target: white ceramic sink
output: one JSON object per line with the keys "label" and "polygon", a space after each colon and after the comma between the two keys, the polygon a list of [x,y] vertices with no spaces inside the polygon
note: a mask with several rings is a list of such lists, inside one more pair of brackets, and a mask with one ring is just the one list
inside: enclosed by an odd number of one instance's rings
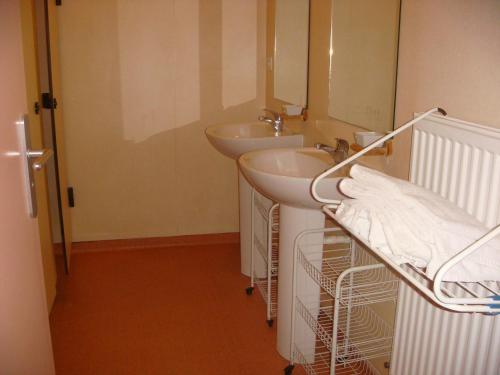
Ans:
{"label": "white ceramic sink", "polygon": [[[311,185],[314,178],[334,164],[333,158],[326,152],[312,148],[283,148],[255,151],[244,154],[238,160],[242,172],[252,185],[262,193],[280,204],[279,263],[278,267],[279,271],[277,300],[279,308],[277,314],[277,350],[285,358],[290,358],[291,329],[291,320],[293,305],[292,289],[293,285],[293,271],[294,257],[293,252],[295,240],[299,234],[306,230],[316,230],[325,227],[325,216],[320,209],[322,204],[314,200],[311,194]],[[333,199],[344,199],[337,186],[345,171],[339,171],[338,175],[327,178],[321,181],[317,192],[323,197]],[[300,285],[302,292],[308,296],[308,300],[320,303],[320,288],[312,279],[306,278]],[[308,347],[314,347],[316,338],[313,332],[306,328],[297,330],[295,339]],[[303,248],[305,252],[321,253],[322,245]],[[314,243],[322,244],[323,235],[319,233],[313,236]]]}
{"label": "white ceramic sink", "polygon": [[[222,154],[236,160],[243,154],[250,151],[259,150],[270,148],[293,147],[299,147],[303,145],[303,135],[295,133],[285,126],[283,131],[277,136],[271,125],[263,122],[253,122],[249,123],[239,123],[214,125],[207,128],[205,133],[210,143]],[[245,275],[250,276],[252,246],[252,220],[253,188],[239,171],[238,177],[239,185],[240,250],[241,252],[241,272]],[[267,268],[264,263],[257,260],[258,264],[254,265],[254,270],[257,275],[261,275],[261,271],[267,274]]]}
{"label": "white ceramic sink", "polygon": [[280,135],[276,135],[273,128],[268,124],[260,122],[250,123],[228,124],[210,126],[205,131],[207,137],[210,142],[218,151],[227,156],[236,160],[243,154],[250,151],[273,148],[290,147],[299,147],[303,145],[303,135],[295,133],[285,127],[283,131]]}
{"label": "white ceramic sink", "polygon": [[[239,158],[239,164],[243,173],[252,185],[274,201],[293,207],[315,209],[321,208],[322,204],[314,200],[311,194],[311,185],[313,178],[334,164],[332,157],[326,152],[312,148],[288,148],[286,149],[272,149],[250,152],[243,155]],[[339,181],[344,175],[342,170],[337,176],[331,176],[322,181],[318,187],[319,194],[323,197],[333,199],[342,199],[346,197],[341,194],[337,187]]]}

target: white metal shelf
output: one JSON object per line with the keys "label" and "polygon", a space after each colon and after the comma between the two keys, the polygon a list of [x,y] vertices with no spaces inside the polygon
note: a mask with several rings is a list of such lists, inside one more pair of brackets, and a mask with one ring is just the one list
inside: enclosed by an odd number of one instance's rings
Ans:
{"label": "white metal shelf", "polygon": [[[390,355],[392,348],[393,329],[386,323],[367,305],[340,307],[337,317],[337,326],[335,362],[339,364],[349,364],[363,360],[382,357]],[[296,308],[300,315],[330,352],[332,348],[332,335],[334,327],[334,299],[326,300],[322,299],[321,306],[307,306],[297,297]]]}
{"label": "white metal shelf", "polygon": [[266,245],[263,243],[258,235],[254,234],[254,249],[257,250],[260,255],[265,262],[267,263],[268,259],[268,252],[267,245]]}
{"label": "white metal shelf", "polygon": [[[293,356],[296,360],[296,363],[300,364],[309,375],[330,375],[331,371],[331,352],[326,348],[322,342],[318,342],[314,347],[308,348],[302,348],[299,344],[295,344],[293,350]],[[340,375],[380,375],[376,368],[372,366],[370,362],[359,360],[361,361],[344,364],[339,362],[335,366],[335,374]]]}
{"label": "white metal shelf", "polygon": [[[269,288],[268,278],[256,279],[255,284],[261,295],[265,303],[270,305],[270,309],[269,318],[275,318],[277,314],[277,277],[271,277],[271,287]],[[271,294],[269,296],[269,290]]]}
{"label": "white metal shelf", "polygon": [[[269,254],[268,246],[263,244],[258,236],[254,236],[254,247],[259,253],[262,258],[267,265],[268,259]],[[277,244],[271,248],[271,273],[273,276],[277,276],[278,268],[278,260],[279,262],[278,251],[279,249]]]}
{"label": "white metal shelf", "polygon": [[257,197],[255,197],[254,200],[254,207],[260,214],[265,222],[268,222],[268,218],[269,208],[265,207],[261,200]]}
{"label": "white metal shelf", "polygon": [[[301,249],[302,245],[298,244],[297,260],[310,277],[314,280],[327,292],[331,295],[335,296],[338,278],[343,272],[352,267],[377,264],[377,261],[365,251],[354,251],[351,245],[310,254],[305,254]],[[385,266],[381,265],[380,266],[363,272],[355,272],[348,278],[343,278],[340,290],[340,303],[345,305],[348,301],[352,306],[396,300],[398,289],[398,280]]]}
{"label": "white metal shelf", "polygon": [[[500,298],[500,282],[496,281],[484,281],[480,282],[441,282],[440,287],[441,293],[446,297],[455,299],[460,298],[486,298],[494,295]],[[402,268],[407,270],[410,273],[414,275],[415,279],[418,279],[421,285],[425,285],[428,289],[432,288],[433,281],[427,276],[424,270],[413,265],[409,264],[401,265]]]}

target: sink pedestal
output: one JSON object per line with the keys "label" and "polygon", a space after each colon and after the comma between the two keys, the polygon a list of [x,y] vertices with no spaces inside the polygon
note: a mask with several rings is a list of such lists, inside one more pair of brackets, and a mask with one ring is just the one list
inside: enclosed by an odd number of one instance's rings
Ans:
{"label": "sink pedestal", "polygon": [[[290,206],[284,204],[280,204],[280,230],[278,292],[277,333],[277,351],[286,359],[290,359],[291,327],[292,322],[291,317],[293,307],[292,303],[293,263],[294,261],[294,241],[298,234],[305,230],[323,228],[325,225],[325,217],[321,210],[316,209],[298,208]],[[317,300],[319,305],[320,297],[320,287],[311,279],[303,273],[299,273],[300,278],[297,282],[298,291],[299,295],[306,295],[309,302]],[[296,342],[299,342],[307,347],[314,347],[315,336],[310,329],[296,326]],[[318,245],[307,247],[304,252],[310,251],[315,253],[322,250],[323,234],[322,233],[309,236],[307,241]],[[296,321],[302,323],[301,318]]]}
{"label": "sink pedestal", "polygon": [[[285,359],[290,359],[291,330],[292,301],[294,251],[294,243],[297,236],[305,230],[325,228],[325,217],[321,210],[321,204],[313,199],[311,192],[311,184],[315,176],[329,168],[333,162],[332,157],[325,152],[310,148],[304,148],[286,149],[282,148],[249,152],[239,157],[239,165],[242,172],[250,182],[272,200],[280,203],[280,234],[278,275],[277,350]],[[307,298],[306,303],[313,308],[320,305],[320,287],[303,272],[298,272],[297,293],[301,298]],[[344,199],[342,195],[337,188],[339,181],[344,177],[340,174],[323,180],[319,190],[323,197],[330,199]],[[316,338],[312,331],[306,327],[297,326],[295,341],[305,348],[314,348]],[[323,232],[313,235],[309,234],[306,239],[308,246],[303,249],[304,253],[322,254],[323,246]],[[320,257],[315,257],[316,261],[321,263]],[[302,325],[302,320],[298,317],[297,322]]]}
{"label": "sink pedestal", "polygon": [[[253,206],[252,197],[252,193],[253,187],[248,182],[241,172],[241,171],[238,172],[239,188],[239,209],[240,243],[240,251],[241,273],[249,277],[251,276],[251,254],[252,250],[251,246],[252,234],[252,210]],[[254,260],[255,264],[254,267],[256,276],[260,278],[267,276],[267,268],[264,261],[257,251]]]}

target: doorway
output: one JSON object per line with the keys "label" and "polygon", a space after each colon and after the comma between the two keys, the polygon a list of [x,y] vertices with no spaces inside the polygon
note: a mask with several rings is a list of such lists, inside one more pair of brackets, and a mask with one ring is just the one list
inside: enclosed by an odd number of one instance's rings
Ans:
{"label": "doorway", "polygon": [[54,152],[54,156],[47,165],[47,177],[50,224],[53,247],[56,253],[62,253],[64,259],[65,273],[69,272],[71,244],[71,226],[66,175],[65,171],[61,106],[58,100],[60,96],[57,45],[55,10],[55,0],[33,0],[33,5],[35,29],[35,41],[38,58],[38,70],[40,98],[38,106],[42,124],[43,143],[45,148],[51,148]]}

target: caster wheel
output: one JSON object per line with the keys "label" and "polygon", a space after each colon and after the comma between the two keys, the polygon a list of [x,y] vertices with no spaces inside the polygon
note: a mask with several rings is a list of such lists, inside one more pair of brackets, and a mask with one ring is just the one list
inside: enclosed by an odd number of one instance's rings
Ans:
{"label": "caster wheel", "polygon": [[254,288],[252,287],[247,287],[245,291],[247,295],[250,295],[248,296],[252,295],[253,291]]}
{"label": "caster wheel", "polygon": [[273,326],[273,323],[274,321],[275,320],[271,319],[266,321],[268,326],[271,327]]}
{"label": "caster wheel", "polygon": [[284,374],[287,375],[291,375],[294,368],[294,365],[291,365],[287,366],[284,370]]}

